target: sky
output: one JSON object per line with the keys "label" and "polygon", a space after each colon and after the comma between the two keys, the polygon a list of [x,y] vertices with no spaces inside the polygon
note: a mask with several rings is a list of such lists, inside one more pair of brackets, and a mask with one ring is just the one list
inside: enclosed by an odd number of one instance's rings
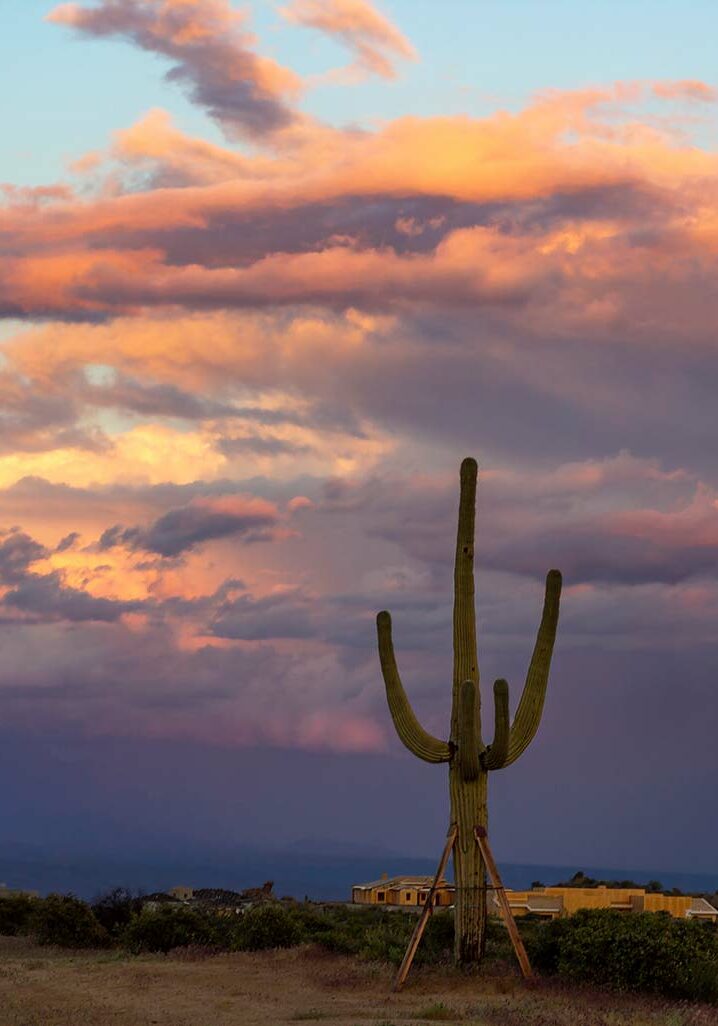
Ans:
{"label": "sky", "polygon": [[414,759],[393,735],[376,653],[375,613],[390,608],[403,682],[426,729],[446,737],[450,711],[452,584],[460,460],[479,461],[475,581],[485,737],[492,736],[491,682],[506,676],[516,708],[536,634],[547,569],[560,568],[565,588],[543,724],[526,754],[490,779],[490,836],[501,861],[714,871],[718,826],[711,806],[718,766],[718,459],[716,455],[718,179],[715,55],[718,10],[706,3],[520,2],[312,0],[233,4],[226,0],[96,0],[82,3],[0,2],[13,29],[0,38],[5,144],[0,150],[0,636],[1,840],[131,853],[155,847],[335,845],[430,855],[442,848],[448,810],[446,770]]}

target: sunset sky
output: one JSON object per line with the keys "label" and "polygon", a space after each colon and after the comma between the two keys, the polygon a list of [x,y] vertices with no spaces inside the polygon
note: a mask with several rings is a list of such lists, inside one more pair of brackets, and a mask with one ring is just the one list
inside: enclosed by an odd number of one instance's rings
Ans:
{"label": "sunset sky", "polygon": [[4,130],[0,159],[0,698],[0,840],[94,845],[128,853],[156,845],[335,844],[430,855],[442,848],[448,805],[445,768],[420,764],[394,738],[376,653],[375,613],[389,607],[403,682],[426,727],[446,737],[450,706],[452,567],[461,458],[479,461],[476,580],[485,734],[493,734],[490,688],[495,676],[508,678],[515,708],[533,645],[548,568],[564,572],[561,618],[543,724],[522,760],[491,777],[491,834],[500,860],[717,871],[718,695],[718,82],[714,73],[718,9],[709,3],[524,0],[255,0],[97,0],[80,3],[4,0],[0,50]]}

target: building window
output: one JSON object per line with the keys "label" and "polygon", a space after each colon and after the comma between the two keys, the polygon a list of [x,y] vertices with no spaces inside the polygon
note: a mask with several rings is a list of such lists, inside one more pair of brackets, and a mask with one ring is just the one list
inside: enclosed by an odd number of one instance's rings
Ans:
{"label": "building window", "polygon": [[425,903],[426,899],[426,893],[422,893],[418,896],[420,904],[421,903]]}
{"label": "building window", "polygon": [[411,895],[408,891],[405,896],[405,900],[408,902],[410,902],[412,900]]}
{"label": "building window", "polygon": [[377,901],[381,902],[385,901],[385,891],[378,891],[377,894]]}

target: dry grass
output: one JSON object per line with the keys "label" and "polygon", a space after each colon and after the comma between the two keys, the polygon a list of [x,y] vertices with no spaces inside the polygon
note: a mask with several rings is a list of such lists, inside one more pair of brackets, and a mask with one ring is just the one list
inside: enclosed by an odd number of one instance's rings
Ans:
{"label": "dry grass", "polygon": [[0,1026],[276,1026],[298,1022],[317,1022],[333,1026],[422,1026],[435,1022],[473,1026],[718,1026],[718,1011],[697,1006],[686,1006],[542,984],[526,987],[518,977],[508,974],[473,978],[447,970],[415,969],[401,995],[389,995],[392,973],[389,967],[372,965],[310,947],[274,952],[209,955],[200,949],[163,956],[130,957],[114,952],[74,952],[40,948],[22,938],[0,938]]}

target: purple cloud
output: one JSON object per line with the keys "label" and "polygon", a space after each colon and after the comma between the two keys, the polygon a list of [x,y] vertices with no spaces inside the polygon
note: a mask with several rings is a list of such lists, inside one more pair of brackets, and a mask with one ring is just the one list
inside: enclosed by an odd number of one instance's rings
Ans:
{"label": "purple cloud", "polygon": [[86,36],[98,38],[115,37],[125,38],[140,48],[170,58],[174,63],[166,78],[187,86],[191,98],[221,124],[229,135],[266,136],[291,124],[297,118],[294,110],[287,104],[286,94],[298,91],[299,79],[293,73],[267,58],[255,54],[251,48],[255,39],[243,29],[245,15],[233,10],[227,0],[197,0],[190,4],[177,0],[101,0],[97,6],[89,7],[74,3],[61,4],[48,15],[48,20],[69,26]]}
{"label": "purple cloud", "polygon": [[159,517],[147,528],[114,526],[103,531],[99,543],[100,549],[109,549],[119,545],[135,550],[153,552],[165,557],[176,557],[208,541],[231,537],[239,537],[246,543],[271,539],[278,528],[279,516],[277,506],[252,496],[226,496],[214,498],[197,498],[184,507],[171,510]]}

